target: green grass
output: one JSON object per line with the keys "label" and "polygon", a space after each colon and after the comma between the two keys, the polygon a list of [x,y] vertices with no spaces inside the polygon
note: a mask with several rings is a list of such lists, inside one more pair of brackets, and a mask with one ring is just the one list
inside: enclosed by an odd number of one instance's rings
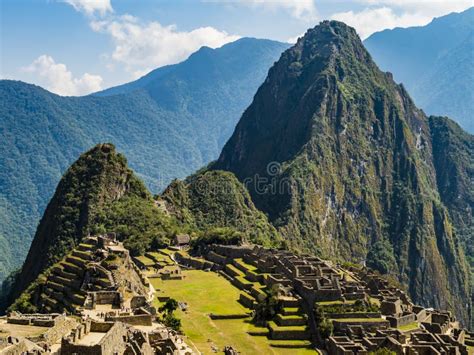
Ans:
{"label": "green grass", "polygon": [[170,257],[170,256],[157,252],[149,252],[146,254],[149,254],[152,258],[158,262],[161,262],[169,265],[174,264],[174,263]]}
{"label": "green grass", "polygon": [[316,302],[317,305],[321,306],[338,305],[342,305],[346,304],[352,305],[350,304],[355,304],[355,300],[342,301],[338,300],[339,301],[324,301]]}
{"label": "green grass", "polygon": [[381,303],[379,299],[373,297],[369,297],[369,301],[373,304],[374,304],[380,307]]}
{"label": "green grass", "polygon": [[[247,319],[225,320],[211,320],[207,315],[211,313],[220,314],[239,314],[248,312],[248,310],[237,302],[240,291],[224,278],[215,273],[198,270],[183,271],[184,280],[171,280],[165,281],[158,279],[151,280],[154,287],[160,291],[156,294],[169,296],[181,302],[186,302],[188,306],[187,312],[177,311],[176,315],[181,319],[183,331],[188,338],[190,345],[194,344],[197,349],[205,354],[213,354],[211,345],[215,344],[221,352],[226,345],[234,346],[241,354],[288,354],[288,349],[272,348],[268,339],[264,336],[252,336],[246,333],[250,331],[266,330],[251,324]],[[309,349],[295,349],[294,354],[313,354],[316,352]],[[154,304],[158,306],[158,301]]]}
{"label": "green grass", "polygon": [[414,330],[419,328],[419,326],[418,322],[413,322],[406,325],[396,328],[402,331],[409,331]]}
{"label": "green grass", "polygon": [[333,321],[340,322],[359,322],[363,323],[376,322],[384,321],[384,319],[382,318],[340,318],[336,319],[332,319]]}
{"label": "green grass", "polygon": [[152,266],[155,265],[155,262],[147,257],[145,256],[138,256],[134,258],[138,260],[144,265],[148,267],[148,266]]}
{"label": "green grass", "polygon": [[169,257],[171,257],[174,253],[175,255],[176,251],[168,249],[159,249],[158,252],[163,254]]}
{"label": "green grass", "polygon": [[240,258],[236,259],[235,258],[235,262],[243,266],[248,270],[253,272],[258,273],[258,271],[257,267],[254,266],[247,263]]}
{"label": "green grass", "polygon": [[288,320],[303,319],[303,316],[299,315],[286,315],[280,314],[280,317],[284,320]]}
{"label": "green grass", "polygon": [[244,277],[244,273],[240,270],[235,267],[234,265],[230,264],[226,264],[226,268],[227,268],[233,272],[241,277]]}
{"label": "green grass", "polygon": [[273,321],[270,321],[268,324],[271,329],[281,331],[304,331],[308,328],[307,327],[306,325],[298,326],[280,326]]}

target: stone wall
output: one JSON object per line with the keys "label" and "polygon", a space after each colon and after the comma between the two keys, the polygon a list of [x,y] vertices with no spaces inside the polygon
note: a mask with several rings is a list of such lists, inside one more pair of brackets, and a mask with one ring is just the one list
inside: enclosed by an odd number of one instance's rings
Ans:
{"label": "stone wall", "polygon": [[[125,352],[127,346],[126,339],[128,339],[128,328],[122,323],[114,323],[108,330],[105,336],[101,339],[99,343],[90,346],[77,344],[70,338],[63,338],[61,344],[61,355],[73,355],[77,354],[86,355],[90,355],[121,354]],[[94,321],[95,325],[94,328],[91,323],[91,331],[99,332],[96,327],[99,323]]]}
{"label": "stone wall", "polygon": [[101,332],[105,333],[109,331],[112,327],[115,324],[112,322],[98,322],[92,321],[90,324],[90,331],[93,332]]}
{"label": "stone wall", "polygon": [[407,325],[416,321],[416,315],[413,313],[411,313],[406,315],[398,317],[387,316],[386,319],[390,322],[390,326],[396,328],[400,327],[401,326]]}
{"label": "stone wall", "polygon": [[140,315],[131,315],[117,316],[107,317],[106,320],[112,322],[121,322],[132,325],[151,326],[152,324],[152,320],[153,316],[148,314],[142,314]]}
{"label": "stone wall", "polygon": [[347,322],[341,319],[342,320],[334,320],[333,323],[335,331],[341,331],[345,330],[350,326],[360,326],[365,329],[370,331],[374,330],[378,330],[387,329],[390,325],[390,323],[386,320],[382,319],[379,321],[373,321],[369,322],[361,320],[359,321],[352,321],[352,320]]}
{"label": "stone wall", "polygon": [[223,265],[227,263],[227,258],[223,256],[218,254],[211,250],[208,254],[207,252],[206,258],[211,261],[218,264]]}
{"label": "stone wall", "polygon": [[95,292],[90,292],[91,298],[92,296],[92,301],[94,306],[97,305],[109,304],[116,305],[121,305],[122,299],[120,292],[116,291],[97,291]]}
{"label": "stone wall", "polygon": [[348,312],[344,313],[327,313],[327,317],[332,319],[357,318],[381,318],[381,314],[377,312]]}
{"label": "stone wall", "polygon": [[77,322],[73,318],[69,318],[63,315],[62,315],[55,318],[54,322],[54,326],[47,331],[47,332],[43,334],[43,338],[45,342],[49,345],[59,342],[63,336],[65,336],[70,333],[73,328],[77,326]]}
{"label": "stone wall", "polygon": [[211,247],[217,254],[225,256],[234,259],[239,258],[243,258],[245,254],[249,253],[253,250],[247,247],[234,246],[218,245],[212,245]]}

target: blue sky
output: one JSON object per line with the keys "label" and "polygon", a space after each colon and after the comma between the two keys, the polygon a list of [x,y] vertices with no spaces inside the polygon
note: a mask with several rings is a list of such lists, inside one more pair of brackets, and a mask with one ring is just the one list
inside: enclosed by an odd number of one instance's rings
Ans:
{"label": "blue sky", "polygon": [[63,95],[82,95],[136,79],[156,67],[181,61],[205,44],[214,48],[241,37],[267,38],[282,41],[291,41],[324,19],[338,19],[354,26],[363,39],[374,32],[387,28],[423,25],[429,23],[433,18],[455,11],[462,11],[472,5],[472,0],[351,0],[347,1],[333,0],[168,0],[1,0],[0,65],[0,78],[16,79],[40,85],[53,92]]}

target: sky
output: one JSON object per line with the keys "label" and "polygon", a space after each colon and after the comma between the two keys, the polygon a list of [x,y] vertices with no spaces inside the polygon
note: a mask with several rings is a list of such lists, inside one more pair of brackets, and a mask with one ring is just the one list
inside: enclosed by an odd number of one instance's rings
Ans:
{"label": "sky", "polygon": [[157,67],[182,61],[202,46],[216,48],[242,37],[266,38],[286,42],[293,42],[309,28],[326,19],[336,19],[355,27],[363,40],[375,32],[389,28],[427,25],[434,17],[462,11],[473,5],[473,0],[240,0],[0,0],[0,78],[19,80],[39,85],[59,95],[72,96],[84,95],[137,79]]}

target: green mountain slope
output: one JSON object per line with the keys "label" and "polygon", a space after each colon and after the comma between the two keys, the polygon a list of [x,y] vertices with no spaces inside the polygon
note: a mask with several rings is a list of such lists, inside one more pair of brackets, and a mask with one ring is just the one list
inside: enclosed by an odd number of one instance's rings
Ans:
{"label": "green mountain slope", "polygon": [[204,171],[189,177],[184,181],[177,180],[171,183],[161,196],[166,202],[167,208],[179,220],[200,230],[206,230],[216,227],[227,227],[241,232],[252,242],[268,246],[275,246],[280,240],[277,231],[268,221],[267,217],[260,211],[256,209],[246,188],[232,173],[220,171]]}
{"label": "green mountain slope", "polygon": [[459,13],[454,13],[435,19],[428,25],[419,27],[399,28],[379,32],[372,35],[363,42],[378,65],[384,70],[392,72],[396,80],[403,83],[412,95],[416,103],[429,114],[448,115],[455,120],[467,131],[474,133],[472,114],[474,110],[474,71],[472,65],[474,58],[473,36],[474,26],[474,7]]}
{"label": "green mountain slope", "polygon": [[438,191],[430,122],[421,110],[417,109],[403,87],[394,82],[391,75],[380,71],[353,29],[341,23],[333,21],[323,23],[311,30],[293,47],[286,51],[273,67],[239,122],[235,131],[212,168],[231,171],[247,186],[257,207],[263,210],[293,248],[312,251],[327,257],[362,262],[398,277],[407,287],[415,302],[455,310],[460,318],[467,323],[467,309],[470,299],[468,271],[463,252],[450,217]]}
{"label": "green mountain slope", "polygon": [[60,97],[33,85],[3,79],[0,83],[0,202],[0,281],[11,270],[20,266],[26,255],[36,226],[64,171],[84,151],[98,142],[110,141],[126,154],[132,167],[153,192],[157,192],[165,187],[172,179],[186,176],[217,157],[222,146],[231,133],[242,111],[249,103],[257,87],[263,80],[269,67],[288,45],[273,41],[245,38],[217,49],[203,48],[182,63],[158,69],[135,82],[86,97]]}
{"label": "green mountain slope", "polygon": [[472,270],[474,270],[474,136],[463,131],[456,123],[445,117],[430,117],[429,120],[431,130],[434,164],[436,169],[437,183],[439,193],[443,204],[447,207],[452,219],[458,235],[465,245],[466,251]]}

